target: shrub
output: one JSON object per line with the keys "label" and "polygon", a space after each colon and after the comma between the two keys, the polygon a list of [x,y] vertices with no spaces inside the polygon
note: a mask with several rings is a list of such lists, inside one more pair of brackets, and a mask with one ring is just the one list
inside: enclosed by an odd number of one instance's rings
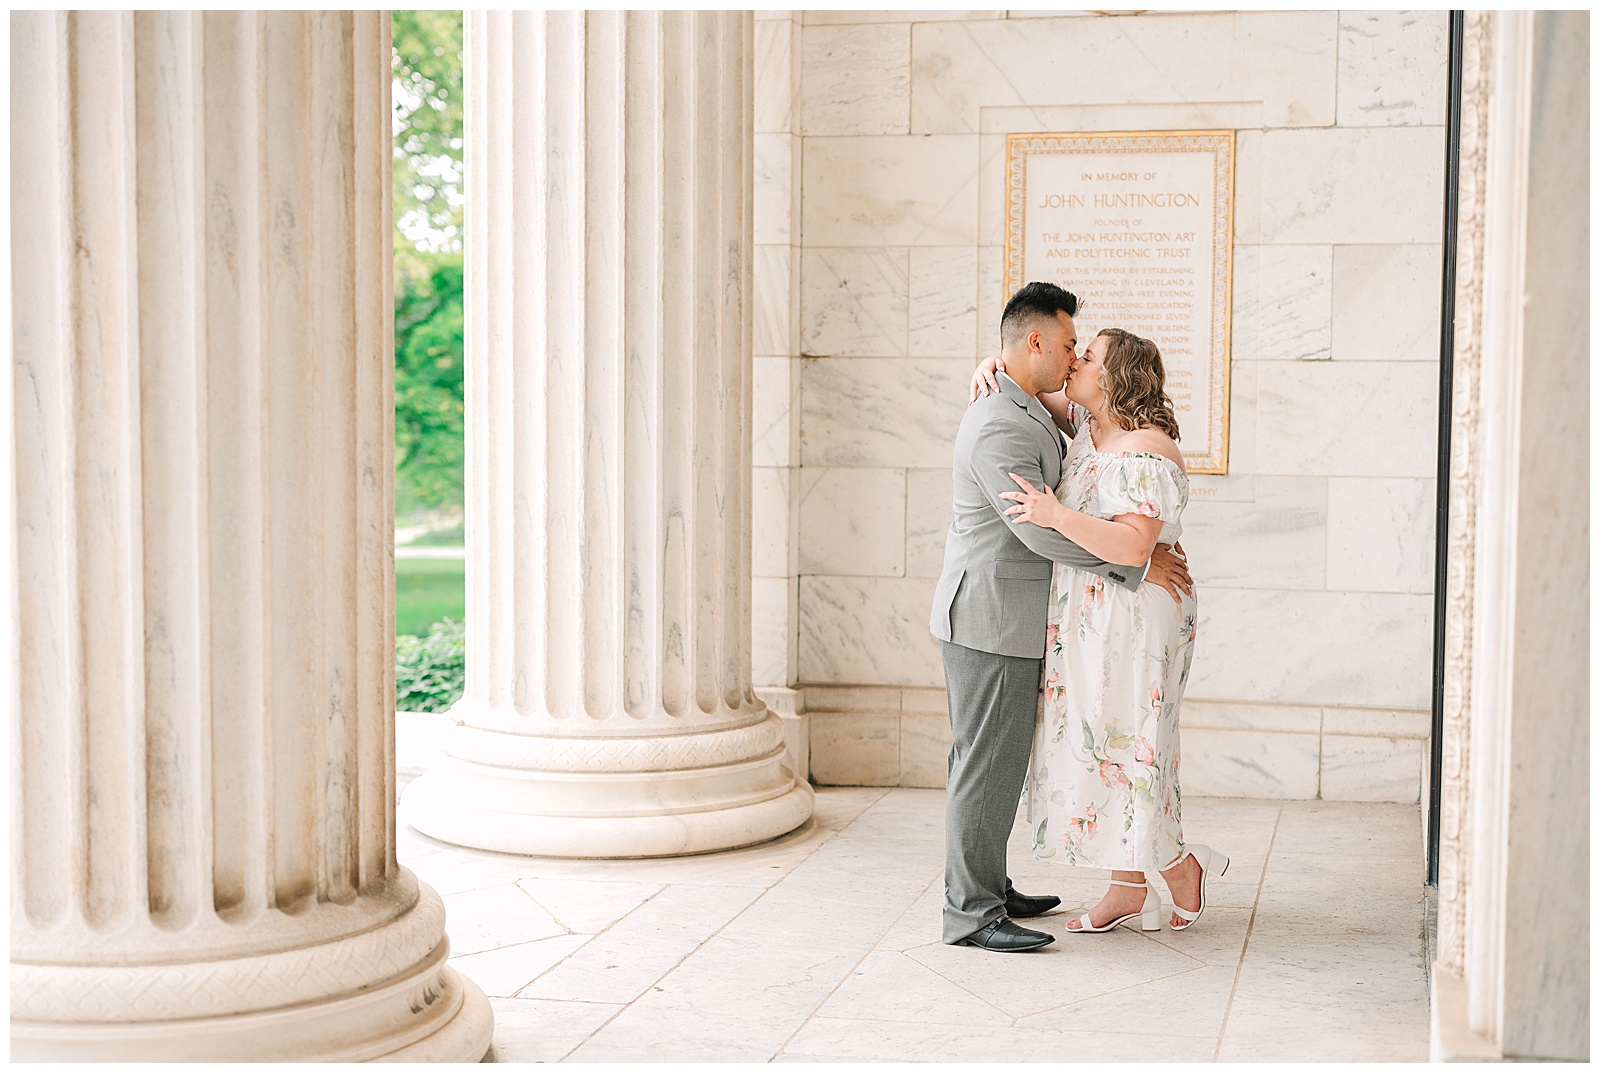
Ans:
{"label": "shrub", "polygon": [[441,712],[450,707],[464,692],[465,646],[464,624],[446,618],[433,624],[426,636],[398,635],[396,641],[396,707],[400,711]]}

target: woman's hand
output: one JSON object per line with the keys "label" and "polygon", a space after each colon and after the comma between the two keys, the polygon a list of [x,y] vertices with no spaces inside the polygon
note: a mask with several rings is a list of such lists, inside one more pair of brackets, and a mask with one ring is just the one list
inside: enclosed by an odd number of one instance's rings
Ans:
{"label": "woman's hand", "polygon": [[994,373],[1006,371],[1003,362],[999,357],[988,357],[978,368],[973,375],[970,386],[969,404],[979,397],[980,391],[985,397],[993,391],[999,391],[999,386]]}
{"label": "woman's hand", "polygon": [[1013,517],[1014,522],[1031,522],[1045,528],[1055,528],[1065,509],[1058,501],[1049,487],[1045,486],[1040,490],[1036,490],[1026,481],[1013,473],[1009,477],[1023,490],[1019,492],[1002,492],[998,498],[1010,500],[1019,504],[1007,509],[1004,513]]}

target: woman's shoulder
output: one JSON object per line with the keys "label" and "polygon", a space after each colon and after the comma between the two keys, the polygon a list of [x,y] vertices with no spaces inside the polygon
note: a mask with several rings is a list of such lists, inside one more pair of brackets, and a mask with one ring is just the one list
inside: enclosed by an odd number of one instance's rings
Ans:
{"label": "woman's shoulder", "polygon": [[1155,454],[1165,458],[1177,465],[1181,469],[1185,469],[1182,454],[1175,441],[1163,431],[1152,426],[1124,432],[1117,438],[1115,449],[1120,452]]}

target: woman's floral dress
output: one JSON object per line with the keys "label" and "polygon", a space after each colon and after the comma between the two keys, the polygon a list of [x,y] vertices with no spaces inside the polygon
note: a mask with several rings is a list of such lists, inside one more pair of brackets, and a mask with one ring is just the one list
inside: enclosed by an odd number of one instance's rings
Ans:
{"label": "woman's floral dress", "polygon": [[[1179,705],[1191,664],[1197,603],[1191,594],[1178,603],[1162,588],[1150,582],[1131,592],[1090,572],[1055,564],[1041,690],[1027,790],[1035,857],[1085,867],[1149,871],[1171,866],[1182,850],[1179,780]],[[1157,454],[1097,451],[1086,428],[1077,434],[1065,460],[1057,496],[1066,506],[1103,519],[1134,512],[1163,520],[1159,543],[1173,544],[1181,532],[1179,519],[1188,497],[1188,478],[1177,464]]]}

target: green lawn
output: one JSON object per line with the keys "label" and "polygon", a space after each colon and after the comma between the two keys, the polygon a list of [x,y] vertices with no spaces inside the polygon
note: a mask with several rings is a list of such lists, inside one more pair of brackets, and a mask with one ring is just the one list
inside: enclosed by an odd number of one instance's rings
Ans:
{"label": "green lawn", "polygon": [[413,546],[464,546],[464,525],[457,525],[451,528],[427,532],[409,543]]}
{"label": "green lawn", "polygon": [[425,635],[432,624],[447,616],[458,622],[464,619],[465,597],[465,559],[396,559],[396,634]]}

